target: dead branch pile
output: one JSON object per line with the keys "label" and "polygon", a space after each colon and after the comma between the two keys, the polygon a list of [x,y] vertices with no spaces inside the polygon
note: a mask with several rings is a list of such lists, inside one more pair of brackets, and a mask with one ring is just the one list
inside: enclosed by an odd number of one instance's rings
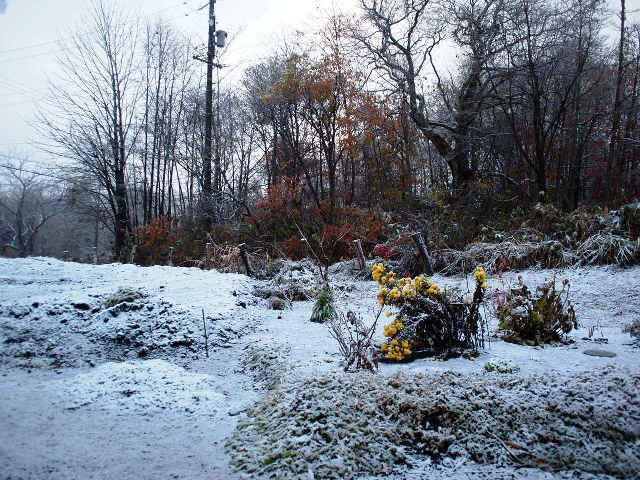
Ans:
{"label": "dead branch pile", "polygon": [[445,275],[469,272],[479,265],[483,266],[488,272],[497,272],[535,267],[556,268],[573,264],[573,257],[571,253],[565,250],[562,244],[558,241],[550,240],[537,243],[533,242],[518,243],[510,240],[497,243],[476,243],[472,244],[464,250],[445,249],[432,252],[432,260],[435,270]]}

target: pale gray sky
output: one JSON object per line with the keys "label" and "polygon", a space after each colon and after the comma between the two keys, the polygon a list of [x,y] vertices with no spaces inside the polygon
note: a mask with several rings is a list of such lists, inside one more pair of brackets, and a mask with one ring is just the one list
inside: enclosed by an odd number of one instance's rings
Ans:
{"label": "pale gray sky", "polygon": [[[56,55],[60,52],[57,40],[82,27],[81,21],[91,4],[91,0],[0,0],[0,154],[25,153],[40,161],[47,161],[47,156],[31,146],[35,133],[31,124],[35,119],[38,104],[47,92],[47,79],[56,75]],[[333,4],[348,12],[356,12],[358,0],[217,0],[216,7],[219,28],[237,36],[223,60],[238,72],[269,52],[283,35],[296,30],[307,31],[318,26],[323,11],[331,11]],[[160,16],[189,33],[193,43],[203,43],[207,28],[206,9],[197,11],[207,0],[109,0],[118,3],[132,14],[143,19]],[[627,9],[632,10],[640,9],[640,0],[627,0]],[[618,9],[619,0],[607,0],[612,9]],[[455,52],[448,52],[449,61],[455,57]],[[612,31],[615,27],[615,19],[611,17]],[[633,13],[633,20],[638,21],[638,13]]]}
{"label": "pale gray sky", "polygon": [[[35,133],[31,125],[35,118],[38,104],[47,93],[48,78],[54,77],[57,71],[56,56],[60,50],[57,40],[82,27],[81,22],[91,4],[91,0],[0,0],[0,154],[24,153],[45,161],[46,156],[31,146]],[[218,28],[227,30],[231,36],[237,34],[224,58],[224,62],[239,72],[257,58],[267,55],[279,38],[288,32],[309,30],[323,12],[331,9],[334,0],[216,0]],[[207,9],[197,11],[207,0],[110,0],[120,4],[133,15],[144,19],[160,16],[189,34],[194,44],[204,43],[207,29]],[[354,11],[358,0],[336,0],[336,4],[348,11]]]}

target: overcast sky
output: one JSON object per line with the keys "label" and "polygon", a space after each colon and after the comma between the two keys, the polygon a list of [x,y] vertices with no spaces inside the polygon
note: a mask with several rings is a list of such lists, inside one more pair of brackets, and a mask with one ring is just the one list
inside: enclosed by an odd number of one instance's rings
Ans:
{"label": "overcast sky", "polygon": [[[56,71],[56,56],[59,52],[58,39],[68,36],[69,32],[82,28],[81,19],[86,16],[91,0],[0,0],[0,154],[25,153],[40,161],[46,161],[48,157],[30,145],[35,140],[32,126],[38,103],[46,93],[48,78],[54,76]],[[308,31],[316,25],[323,12],[329,11],[334,4],[349,12],[356,12],[357,0],[216,0],[218,28],[237,35],[223,61],[238,72],[269,52],[278,39],[293,31]],[[119,3],[133,15],[144,19],[160,16],[188,33],[195,44],[203,43],[207,29],[207,10],[197,11],[207,0],[110,0]],[[627,0],[627,8],[631,10],[640,8],[640,0]],[[619,0],[608,0],[612,7],[617,7]],[[633,14],[634,20],[638,20],[638,14]]]}
{"label": "overcast sky", "polygon": [[[92,0],[0,0],[0,154],[25,153],[39,160],[46,160],[46,156],[32,147],[34,132],[32,126],[39,101],[46,95],[48,78],[56,75],[56,56],[59,52],[58,39],[68,36],[69,32],[82,28],[81,21],[86,15]],[[224,63],[239,72],[253,60],[266,55],[275,43],[288,32],[309,30],[322,12],[331,8],[333,0],[216,0],[217,27],[228,31],[231,36],[236,36],[224,58]],[[133,15],[145,19],[159,16],[189,33],[193,44],[203,44],[207,30],[207,9],[198,10],[207,0],[111,0],[118,2]],[[350,11],[354,11],[357,0],[340,0],[336,3]]]}

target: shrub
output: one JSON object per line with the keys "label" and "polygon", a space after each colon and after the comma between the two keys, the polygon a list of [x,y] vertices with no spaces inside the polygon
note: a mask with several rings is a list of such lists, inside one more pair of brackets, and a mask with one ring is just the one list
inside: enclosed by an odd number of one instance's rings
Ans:
{"label": "shrub", "polygon": [[386,260],[388,260],[397,257],[400,253],[392,246],[381,244],[376,244],[372,251],[372,255],[375,257],[381,257]]}
{"label": "shrub", "polygon": [[137,290],[130,288],[122,287],[115,292],[104,300],[103,304],[105,308],[110,308],[122,303],[129,302],[134,302],[137,300],[144,298],[145,295],[141,292]]}
{"label": "shrub", "polygon": [[310,320],[316,323],[324,323],[333,319],[336,315],[336,309],[335,309],[333,292],[327,281],[321,288],[313,308]]}
{"label": "shrub", "polygon": [[138,228],[135,232],[135,254],[134,263],[147,266],[166,263],[168,259],[170,247],[176,244],[177,238],[175,225],[175,221],[169,217],[158,217],[148,224]]}
{"label": "shrub", "polygon": [[[409,478],[496,478],[489,475],[459,475],[460,459],[468,459],[472,468],[488,472],[500,472],[506,465],[530,472],[529,476],[516,474],[507,478],[636,478],[640,468],[639,433],[636,427],[640,408],[637,398],[640,376],[612,367],[563,376],[554,375],[524,376],[516,381],[512,377],[467,375],[452,372],[397,376],[336,374],[295,379],[281,383],[280,387],[249,410],[226,444],[233,467],[242,471],[246,478],[315,479]],[[425,461],[414,454],[426,455],[433,463],[424,476],[415,473]]]}
{"label": "shrub", "polygon": [[329,224],[324,226],[320,235],[319,243],[319,247],[326,257],[330,264],[345,258],[351,258],[353,255],[353,237],[352,232],[353,228],[351,224],[335,225]]}
{"label": "shrub", "polygon": [[484,370],[489,373],[493,372],[503,374],[508,374],[517,372],[521,369],[511,361],[502,359],[498,359],[496,360],[490,360],[484,364]]}
{"label": "shrub", "polygon": [[[419,356],[439,354],[447,357],[460,354],[470,349],[475,352],[477,348],[483,346],[486,328],[479,311],[487,285],[487,274],[482,267],[478,267],[474,273],[476,284],[474,292],[463,296],[456,289],[443,289],[436,283],[422,276],[402,278],[398,280],[396,273],[385,269],[384,264],[375,264],[372,270],[372,278],[379,283],[378,303],[382,306],[391,306],[399,309],[393,321],[384,327],[384,334],[388,339],[380,349],[385,359],[396,361],[410,360]],[[387,311],[387,316],[392,317],[392,313]]]}
{"label": "shrub", "polygon": [[464,250],[458,250],[446,249],[433,252],[431,256],[434,268],[444,274],[464,273],[469,266],[481,264],[490,272],[500,272],[517,269],[529,268],[535,266],[546,268],[553,268],[566,266],[572,263],[573,259],[560,242],[551,240],[540,242],[519,242],[511,240],[507,240],[499,243],[477,243],[471,244]]}
{"label": "shrub", "polygon": [[554,278],[537,287],[535,294],[525,285],[520,277],[517,284],[509,288],[507,293],[497,290],[494,297],[499,324],[499,328],[506,331],[505,340],[517,343],[532,345],[561,341],[565,335],[578,326],[574,309],[569,300],[569,280],[563,280],[561,290],[556,289],[556,282]]}

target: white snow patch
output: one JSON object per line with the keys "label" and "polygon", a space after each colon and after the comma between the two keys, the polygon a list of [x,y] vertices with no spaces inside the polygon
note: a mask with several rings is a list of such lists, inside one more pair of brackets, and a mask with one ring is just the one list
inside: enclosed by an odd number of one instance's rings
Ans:
{"label": "white snow patch", "polygon": [[106,363],[88,372],[66,379],[60,380],[60,390],[64,398],[64,407],[73,410],[88,406],[92,406],[102,410],[121,411],[144,414],[167,410],[186,414],[215,415],[226,407],[225,395],[215,391],[216,386],[208,375],[191,373],[180,367],[171,364],[163,360],[148,360],[117,363]]}

